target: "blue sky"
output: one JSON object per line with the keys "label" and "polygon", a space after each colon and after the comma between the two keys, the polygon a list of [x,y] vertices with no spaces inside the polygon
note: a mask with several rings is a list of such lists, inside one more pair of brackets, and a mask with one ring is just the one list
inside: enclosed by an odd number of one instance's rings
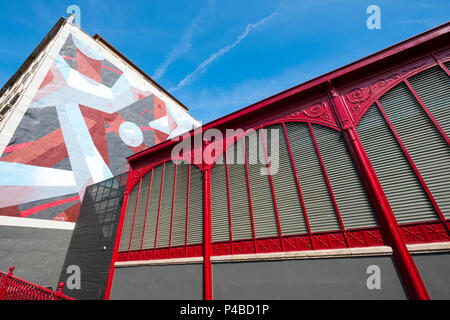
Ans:
{"label": "blue sky", "polygon": [[[82,28],[90,35],[98,33],[191,109],[191,114],[199,120],[205,123],[356,60],[450,20],[450,0],[424,1],[389,1],[253,0],[178,0],[78,1],[72,0],[20,1],[2,2],[0,14],[0,86],[4,85],[45,35],[61,16],[68,16],[65,9],[72,4],[80,6]],[[381,7],[381,30],[369,30],[366,26],[366,8],[372,4]]]}

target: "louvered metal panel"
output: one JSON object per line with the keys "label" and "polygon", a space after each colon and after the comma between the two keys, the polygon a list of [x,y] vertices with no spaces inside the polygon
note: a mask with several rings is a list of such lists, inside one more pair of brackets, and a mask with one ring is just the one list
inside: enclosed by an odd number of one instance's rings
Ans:
{"label": "louvered metal panel", "polygon": [[137,208],[134,221],[134,226],[132,236],[132,240],[130,250],[132,251],[141,249],[142,238],[145,218],[146,213],[150,182],[151,172],[149,172],[142,178],[138,200]]}
{"label": "louvered metal panel", "polygon": [[[245,147],[249,180],[251,199],[253,214],[255,233],[256,238],[279,236],[278,231],[275,210],[269,177],[270,176],[262,173],[267,173],[267,167],[264,148],[262,141],[261,131],[259,129],[250,140],[248,135],[245,139]],[[252,157],[252,153],[254,155],[260,154],[260,157]]]}
{"label": "louvered metal panel", "polygon": [[450,80],[447,74],[439,67],[433,67],[422,72],[408,79],[411,85],[436,120],[442,128],[448,137],[450,137],[450,114],[449,110],[450,106]]}
{"label": "louvered metal panel", "polygon": [[448,69],[450,70],[450,61],[448,61],[445,63],[444,64],[447,68]]}
{"label": "louvered metal panel", "polygon": [[313,129],[320,152],[333,192],[338,207],[345,229],[369,227],[378,225],[376,217],[365,190],[347,147],[342,133],[324,126],[312,125]]}
{"label": "louvered metal panel", "polygon": [[[404,84],[401,84],[392,89],[380,99],[380,103],[412,159],[442,212],[448,217],[450,216],[450,148],[447,143],[412,94]],[[428,217],[432,219],[434,217],[430,214]],[[435,214],[434,218],[439,218]]]}
{"label": "louvered metal panel", "polygon": [[194,165],[191,165],[190,183],[189,192],[189,201],[188,224],[188,245],[193,244],[197,244],[202,243],[203,239],[203,172],[199,168]]}
{"label": "louvered metal panel", "polygon": [[226,241],[230,240],[229,227],[228,197],[227,186],[227,177],[224,156],[222,155],[218,160],[211,170],[211,224],[212,242],[221,241]]}
{"label": "louvered metal panel", "polygon": [[138,194],[138,190],[139,182],[131,191],[129,194],[123,225],[122,230],[121,239],[119,249],[119,251],[128,251],[130,242],[131,233],[133,222],[136,203],[137,198]]}
{"label": "louvered metal panel", "polygon": [[231,148],[227,149],[227,160],[229,180],[229,184],[231,215],[232,239],[235,240],[252,239],[253,237],[248,188],[247,184],[243,143],[242,138]]}
{"label": "louvered metal panel", "polygon": [[[357,131],[374,169],[390,204],[396,218],[399,223],[404,223],[428,220],[432,220],[436,218],[436,214],[432,206],[407,160],[376,105],[373,105],[365,114],[358,125]],[[385,102],[389,96],[382,101]]]}
{"label": "louvered metal panel", "polygon": [[164,174],[163,187],[161,197],[160,212],[159,217],[156,248],[169,247],[170,233],[170,229],[172,213],[172,208],[173,192],[175,172],[175,166],[173,162],[165,162]]}
{"label": "louvered metal panel", "polygon": [[150,195],[147,214],[143,239],[142,249],[153,249],[155,242],[156,227],[159,207],[159,201],[161,188],[161,184],[163,171],[163,164],[153,167],[153,176],[151,185],[150,190]]}
{"label": "louvered metal panel", "polygon": [[289,150],[286,141],[284,130],[281,124],[265,127],[268,154],[270,158],[272,179],[276,200],[282,235],[290,235],[306,233],[308,232],[305,221],[298,189],[294,172],[292,166]]}
{"label": "louvered metal panel", "polygon": [[189,165],[181,163],[177,165],[176,176],[176,183],[174,200],[172,232],[171,247],[180,246],[185,245],[186,237],[186,223],[187,201],[188,180],[189,170]]}
{"label": "louvered metal panel", "polygon": [[325,178],[313,141],[308,125],[304,123],[286,123],[286,129],[292,152],[300,186],[301,188],[308,219],[312,232],[339,230],[340,229],[338,220]]}

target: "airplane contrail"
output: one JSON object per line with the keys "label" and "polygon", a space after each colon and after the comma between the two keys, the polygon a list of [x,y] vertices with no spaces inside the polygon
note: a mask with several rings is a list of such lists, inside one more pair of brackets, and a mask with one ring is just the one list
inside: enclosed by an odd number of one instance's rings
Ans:
{"label": "airplane contrail", "polygon": [[207,66],[220,57],[232,49],[245,39],[252,30],[262,25],[277,15],[280,9],[285,2],[282,2],[270,15],[262,19],[255,23],[247,25],[245,31],[241,34],[238,37],[233,43],[224,47],[212,54],[204,61],[192,72],[186,76],[178,83],[176,87],[169,89],[169,91],[175,91],[190,83],[200,74],[206,70]]}

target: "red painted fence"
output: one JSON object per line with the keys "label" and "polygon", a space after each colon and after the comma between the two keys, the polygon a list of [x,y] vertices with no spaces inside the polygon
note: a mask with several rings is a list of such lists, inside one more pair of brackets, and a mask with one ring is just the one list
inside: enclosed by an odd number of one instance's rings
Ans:
{"label": "red painted fence", "polygon": [[62,282],[58,285],[58,292],[55,292],[49,289],[16,277],[13,275],[14,267],[10,267],[8,275],[0,270],[0,300],[76,300],[63,294],[63,288],[66,283]]}

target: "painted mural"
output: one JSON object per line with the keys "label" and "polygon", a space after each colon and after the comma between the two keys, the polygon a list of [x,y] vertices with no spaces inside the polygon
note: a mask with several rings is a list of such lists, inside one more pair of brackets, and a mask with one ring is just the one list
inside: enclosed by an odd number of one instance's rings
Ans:
{"label": "painted mural", "polygon": [[160,99],[134,79],[137,75],[130,69],[122,70],[77,38],[74,34],[70,33],[40,86],[14,134],[0,158],[0,215],[17,217],[75,222],[77,217],[86,186],[105,180],[127,171],[126,157],[193,128],[195,121],[181,108]]}

